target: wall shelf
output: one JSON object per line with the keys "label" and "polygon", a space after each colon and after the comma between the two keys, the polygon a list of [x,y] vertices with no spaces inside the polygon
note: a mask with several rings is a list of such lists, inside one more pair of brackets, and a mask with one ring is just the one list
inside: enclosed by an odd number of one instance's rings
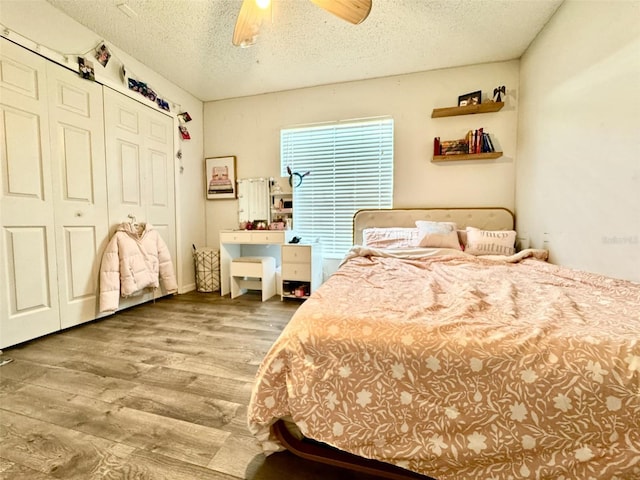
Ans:
{"label": "wall shelf", "polygon": [[495,159],[503,156],[503,152],[486,152],[488,153],[466,154],[462,154],[440,155],[433,156],[432,162],[448,162],[453,161],[476,160],[484,160]]}
{"label": "wall shelf", "polygon": [[472,114],[496,112],[502,109],[504,105],[504,102],[491,102],[477,105],[471,105],[456,107],[449,107],[433,109],[431,118],[437,118]]}

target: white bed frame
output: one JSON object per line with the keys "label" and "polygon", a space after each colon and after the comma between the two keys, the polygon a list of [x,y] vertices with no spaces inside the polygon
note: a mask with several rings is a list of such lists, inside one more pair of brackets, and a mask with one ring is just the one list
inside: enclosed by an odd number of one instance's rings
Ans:
{"label": "white bed frame", "polygon": [[362,231],[366,228],[379,227],[399,227],[416,228],[415,221],[419,220],[455,222],[460,230],[470,226],[486,230],[513,230],[515,226],[514,214],[508,209],[500,207],[480,207],[476,208],[417,208],[395,209],[366,209],[360,210],[353,216],[353,245],[362,245]]}

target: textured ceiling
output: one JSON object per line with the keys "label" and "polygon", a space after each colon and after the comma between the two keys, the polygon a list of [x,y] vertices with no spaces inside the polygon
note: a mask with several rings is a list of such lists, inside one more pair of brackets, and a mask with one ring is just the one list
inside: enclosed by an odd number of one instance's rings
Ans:
{"label": "textured ceiling", "polygon": [[[361,25],[352,25],[322,10],[308,0],[272,0],[272,20],[263,25],[256,45],[245,49],[232,46],[232,34],[242,0],[46,0],[51,4],[101,36],[106,42],[119,48],[201,100],[208,101],[334,83],[480,63],[518,59],[559,6],[563,0],[374,0],[370,16]],[[124,3],[138,14],[131,19],[117,7]]]}

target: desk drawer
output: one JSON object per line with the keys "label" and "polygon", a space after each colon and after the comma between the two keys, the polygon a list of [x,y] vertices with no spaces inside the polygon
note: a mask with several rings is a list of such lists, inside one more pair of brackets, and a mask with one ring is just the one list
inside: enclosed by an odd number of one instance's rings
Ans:
{"label": "desk drawer", "polygon": [[285,236],[284,232],[268,231],[254,231],[238,230],[240,231],[220,232],[220,243],[252,244],[282,244],[285,240]]}
{"label": "desk drawer", "polygon": [[281,275],[283,280],[292,280],[307,281],[311,281],[311,265],[302,263],[282,263],[281,270]]}
{"label": "desk drawer", "polygon": [[235,231],[231,232],[220,232],[220,243],[251,243],[252,232],[246,231]]}
{"label": "desk drawer", "polygon": [[282,245],[282,263],[311,263],[311,247],[306,245],[295,246],[293,245]]}
{"label": "desk drawer", "polygon": [[251,243],[260,244],[282,244],[285,240],[285,236],[284,232],[270,231],[256,231],[251,233]]}

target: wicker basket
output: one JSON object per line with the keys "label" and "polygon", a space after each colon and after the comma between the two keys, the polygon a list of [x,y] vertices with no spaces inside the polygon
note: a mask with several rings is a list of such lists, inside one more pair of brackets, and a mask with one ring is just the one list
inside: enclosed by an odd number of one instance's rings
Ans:
{"label": "wicker basket", "polygon": [[219,250],[206,247],[196,249],[194,245],[193,259],[194,257],[195,272],[196,288],[198,292],[211,292],[220,290],[219,269]]}

